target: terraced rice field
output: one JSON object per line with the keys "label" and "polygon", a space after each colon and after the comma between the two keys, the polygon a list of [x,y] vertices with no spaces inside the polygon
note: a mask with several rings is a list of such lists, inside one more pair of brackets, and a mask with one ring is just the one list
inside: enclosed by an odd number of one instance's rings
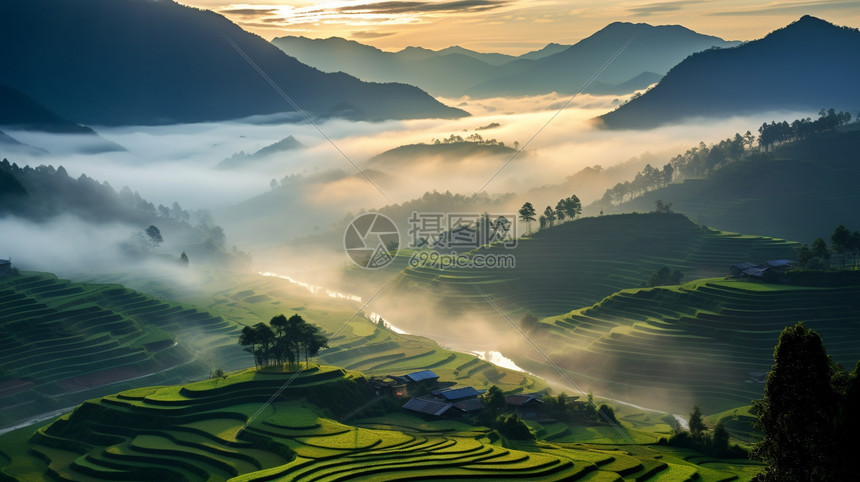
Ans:
{"label": "terraced rice field", "polygon": [[[604,387],[597,393],[625,400],[653,400],[680,413],[687,413],[695,403],[707,412],[716,412],[747,404],[762,395],[763,375],[771,368],[773,348],[782,329],[801,320],[820,333],[830,354],[846,366],[853,366],[860,357],[860,286],[829,288],[806,288],[716,279],[702,280],[677,287],[625,290],[609,297],[594,306],[543,320],[547,343],[552,345],[552,358],[568,370],[575,379]],[[523,363],[529,368],[540,369],[535,365]]]}
{"label": "terraced rice field", "polygon": [[[430,368],[443,379],[486,388],[494,384],[509,392],[541,390],[545,385],[534,377],[511,370],[502,369],[471,355],[446,350],[433,341],[420,336],[402,335],[380,327],[360,316],[354,316],[359,305],[323,295],[310,295],[306,290],[281,279],[258,276],[248,276],[234,279],[228,287],[219,290],[207,300],[189,300],[212,312],[244,324],[251,324],[266,320],[279,313],[299,313],[306,319],[321,326],[329,336],[338,333],[329,343],[329,348],[321,351],[319,361],[359,371],[369,376],[376,375],[403,374]],[[251,356],[247,355],[248,365],[253,363]]]}
{"label": "terraced rice field", "polygon": [[649,213],[606,216],[582,219],[539,232],[531,238],[521,239],[518,247],[509,251],[495,246],[478,252],[512,255],[516,256],[516,267],[511,269],[452,269],[444,270],[422,267],[404,269],[396,285],[403,293],[424,291],[440,297],[439,308],[455,316],[470,313],[488,316],[498,315],[473,284],[477,286],[511,316],[519,316],[527,310],[545,317],[566,312],[573,308],[586,307],[622,289],[642,286],[654,272],[664,266],[683,271],[688,279],[726,275],[731,264],[746,261],[762,262],[766,260],[795,257],[794,243],[778,239],[714,231],[695,224],[682,215]]}
{"label": "terraced rice field", "polygon": [[45,273],[26,273],[22,276],[0,280],[0,422],[75,404],[94,394],[87,391],[101,386],[155,373],[160,374],[146,381],[174,383],[207,374],[209,369],[194,352],[200,351],[219,358],[225,367],[245,366],[244,354],[235,345],[238,329],[235,324],[201,311],[173,303],[166,303],[121,286],[73,283]]}
{"label": "terraced rice field", "polygon": [[38,431],[25,446],[5,454],[2,475],[38,480],[52,478],[79,480],[271,480],[278,477],[293,480],[360,480],[445,479],[624,480],[729,480],[736,472],[698,466],[675,453],[662,453],[660,447],[589,445],[565,443],[507,441],[485,427],[454,420],[425,420],[399,410],[382,417],[358,419],[351,426],[320,415],[324,412],[339,416],[354,406],[375,398],[363,375],[336,368],[315,366],[297,376],[263,411],[259,407],[294,374],[247,371],[225,378],[183,386],[141,388],[87,402],[71,414]]}

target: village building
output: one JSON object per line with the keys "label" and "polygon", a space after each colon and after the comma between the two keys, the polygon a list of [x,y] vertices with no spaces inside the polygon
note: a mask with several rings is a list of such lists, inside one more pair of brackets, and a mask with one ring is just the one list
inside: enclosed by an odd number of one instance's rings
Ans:
{"label": "village building", "polygon": [[519,394],[509,395],[505,398],[507,406],[511,408],[523,418],[536,418],[543,402],[540,393],[533,394]]}
{"label": "village building", "polygon": [[13,274],[11,262],[11,259],[6,260],[4,259],[0,259],[0,277],[9,276]]}

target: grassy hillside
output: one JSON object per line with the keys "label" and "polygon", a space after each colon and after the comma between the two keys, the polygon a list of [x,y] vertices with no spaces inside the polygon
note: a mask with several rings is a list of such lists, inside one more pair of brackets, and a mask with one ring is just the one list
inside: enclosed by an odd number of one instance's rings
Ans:
{"label": "grassy hillside", "polygon": [[26,273],[22,276],[0,279],[0,405],[0,424],[78,403],[84,400],[130,384],[104,386],[146,376],[145,380],[134,383],[173,383],[208,374],[208,361],[216,357],[222,366],[232,368],[247,366],[243,354],[234,344],[239,331],[236,325],[185,305],[164,302],[118,285],[73,283],[45,273]]}
{"label": "grassy hillside", "polygon": [[518,248],[509,250],[496,246],[479,252],[488,254],[515,255],[517,267],[508,269],[455,269],[443,270],[424,267],[405,269],[398,280],[400,289],[425,288],[440,296],[439,309],[455,313],[472,312],[497,315],[472,284],[476,284],[509,315],[516,316],[528,310],[544,316],[566,312],[573,308],[588,306],[621,289],[643,286],[653,272],[664,266],[681,270],[688,279],[725,275],[732,264],[746,260],[757,261],[794,257],[793,244],[779,239],[749,236],[715,231],[695,224],[682,215],[649,213],[584,218],[536,233],[533,237],[520,239]]}
{"label": "grassy hillside", "polygon": [[860,174],[860,166],[857,162],[857,153],[860,149],[860,129],[855,128],[851,130],[798,141],[773,149],[773,160],[759,160],[736,163],[718,171],[708,179],[691,179],[649,192],[632,201],[614,207],[606,208],[606,212],[627,212],[653,209],[656,200],[672,203],[672,209],[688,216],[698,222],[720,229],[756,234],[765,234],[808,243],[818,237],[828,237],[836,226],[843,224],[850,225],[857,219],[855,207],[860,204],[860,194],[854,181]]}
{"label": "grassy hillside", "polygon": [[[707,414],[745,405],[763,394],[764,376],[773,363],[773,348],[782,329],[801,320],[820,333],[828,351],[837,362],[852,367],[860,357],[860,286],[809,288],[718,279],[708,279],[673,287],[626,290],[615,294],[592,306],[543,320],[543,337],[554,361],[567,369],[574,379],[595,387],[596,392],[645,405],[665,407],[679,413],[687,413],[693,405],[699,405]],[[517,359],[524,368],[541,373],[538,366]]]}
{"label": "grassy hillside", "polygon": [[[66,479],[81,480],[269,480],[283,476],[292,480],[340,480],[363,477],[375,480],[400,480],[404,478],[463,479],[468,478],[554,480],[617,480],[621,477],[639,480],[726,480],[735,475],[747,480],[759,467],[745,462],[708,459],[696,453],[657,446],[582,444],[566,443],[562,427],[534,426],[540,439],[559,439],[563,441],[516,442],[503,439],[487,428],[453,420],[424,420],[390,405],[386,414],[354,420],[351,425],[333,420],[356,407],[379,402],[363,375],[334,367],[314,366],[299,374],[249,370],[226,377],[183,386],[141,388],[90,401],[29,437],[26,432],[4,434],[0,462],[3,475],[30,480]],[[269,404],[260,410],[274,392],[292,378],[292,382]],[[635,424],[623,422],[625,432],[636,434]],[[580,428],[564,427],[569,432]]]}

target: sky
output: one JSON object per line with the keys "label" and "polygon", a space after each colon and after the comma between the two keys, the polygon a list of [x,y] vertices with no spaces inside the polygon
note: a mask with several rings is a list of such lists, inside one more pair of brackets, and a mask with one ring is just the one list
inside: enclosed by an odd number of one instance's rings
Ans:
{"label": "sky", "polygon": [[588,36],[612,22],[621,21],[656,25],[679,24],[703,34],[715,35],[728,40],[754,40],[809,13],[839,25],[860,27],[860,1],[852,0],[823,1],[817,0],[772,1],[764,0],[694,0],[640,1],[596,0],[577,1],[539,0],[448,0],[426,1],[376,0],[318,1],[294,0],[176,0],[181,3],[218,12],[250,31],[270,40],[275,37],[293,35],[313,38],[342,37],[394,52],[410,45],[438,49],[456,45],[484,52],[497,52],[516,55],[540,48],[550,42],[572,44]]}

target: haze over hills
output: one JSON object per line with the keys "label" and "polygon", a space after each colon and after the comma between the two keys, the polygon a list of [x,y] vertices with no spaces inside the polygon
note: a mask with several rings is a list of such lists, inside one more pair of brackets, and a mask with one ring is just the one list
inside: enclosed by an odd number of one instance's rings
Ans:
{"label": "haze over hills", "polygon": [[234,44],[310,115],[327,116],[343,114],[362,119],[453,118],[468,115],[460,110],[446,107],[415,87],[396,84],[367,84],[345,74],[325,74],[283,54],[274,46],[214,13],[183,6],[171,1],[127,0],[84,0],[73,2],[58,0],[37,0],[25,2],[4,2],[0,7],[0,54],[4,63],[0,81],[50,105],[60,116],[95,125],[162,124],[222,120],[294,110],[230,44]]}
{"label": "haze over hills", "polygon": [[553,44],[518,57],[477,53],[457,46],[437,51],[411,47],[395,53],[387,52],[353,41],[336,38],[317,40],[300,37],[283,37],[272,40],[275,45],[302,61],[326,71],[344,71],[366,80],[383,81],[397,80],[418,86],[435,95],[486,97],[501,95],[542,94],[552,92],[573,93],[632,36],[634,40],[628,50],[616,59],[587,91],[597,93],[625,93],[646,87],[657,80],[676,63],[692,53],[712,47],[729,47],[737,44],[716,37],[701,35],[679,26],[658,26],[616,22],[572,46]]}
{"label": "haze over hills", "polygon": [[795,22],[764,37],[733,49],[711,50],[691,56],[672,69],[656,87],[642,96],[599,118],[604,126],[619,129],[626,128],[645,129],[668,123],[676,123],[686,118],[740,115],[771,110],[817,110],[824,107],[853,110],[860,106],[860,64],[856,60],[860,45],[860,31],[854,28],[840,27],[808,15]]}

